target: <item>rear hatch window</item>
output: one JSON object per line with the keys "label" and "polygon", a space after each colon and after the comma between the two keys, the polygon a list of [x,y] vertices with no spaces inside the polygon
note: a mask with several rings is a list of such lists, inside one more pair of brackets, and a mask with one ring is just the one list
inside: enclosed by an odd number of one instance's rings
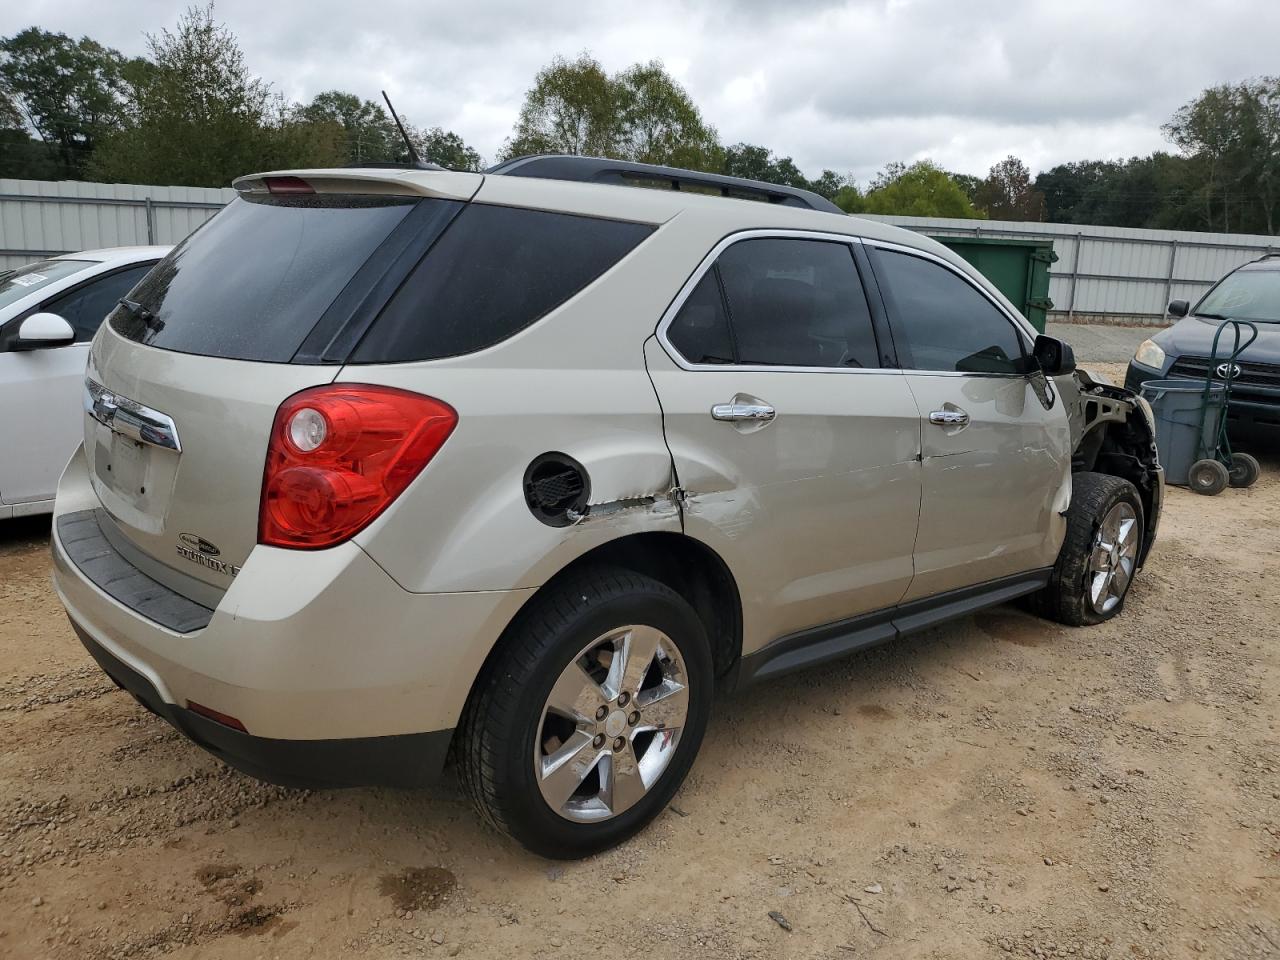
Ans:
{"label": "rear hatch window", "polygon": [[294,197],[237,198],[164,259],[135,291],[133,299],[141,309],[117,308],[111,316],[111,328],[128,339],[167,350],[231,359],[288,363],[321,316],[374,251],[415,206],[412,198],[395,198],[311,195]]}
{"label": "rear hatch window", "polygon": [[238,197],[167,257],[111,316],[112,329],[134,342],[179,352],[237,360],[304,363],[394,363],[457,356],[491,346],[524,329],[589,285],[654,231],[651,225],[526,209],[434,199],[322,195]]}

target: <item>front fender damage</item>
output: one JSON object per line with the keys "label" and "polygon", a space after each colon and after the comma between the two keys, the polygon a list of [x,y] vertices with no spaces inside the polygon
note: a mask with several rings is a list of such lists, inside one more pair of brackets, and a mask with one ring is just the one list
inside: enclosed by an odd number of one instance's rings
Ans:
{"label": "front fender damage", "polygon": [[1132,391],[1115,385],[1082,369],[1077,369],[1072,375],[1054,379],[1066,406],[1071,433],[1073,472],[1098,472],[1127,478],[1137,488],[1144,505],[1146,531],[1140,563],[1144,561],[1154,541],[1163,502],[1164,481],[1156,444],[1154,419],[1149,403]]}

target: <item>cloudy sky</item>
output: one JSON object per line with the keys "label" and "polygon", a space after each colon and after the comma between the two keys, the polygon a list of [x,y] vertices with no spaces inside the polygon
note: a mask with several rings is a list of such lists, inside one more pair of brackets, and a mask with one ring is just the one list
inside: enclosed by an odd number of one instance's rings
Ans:
{"label": "cloudy sky", "polygon": [[[611,71],[657,57],[681,81],[726,143],[748,140],[792,156],[810,176],[827,166],[865,180],[889,161],[931,158],[950,169],[977,174],[1012,152],[1036,170],[1068,159],[1118,158],[1167,147],[1159,129],[1175,109],[1208,85],[1279,71],[1280,2],[1273,0],[649,0],[643,3],[536,0],[372,0],[218,0],[215,14],[239,36],[250,68],[296,101],[335,87],[375,99],[383,87],[413,123],[453,129],[491,160],[511,130],[522,99],[538,68],[554,56],[590,51]],[[27,0],[0,8],[0,35],[31,25],[95,38],[132,55],[145,52],[144,33],[174,24],[185,3],[160,0]]]}

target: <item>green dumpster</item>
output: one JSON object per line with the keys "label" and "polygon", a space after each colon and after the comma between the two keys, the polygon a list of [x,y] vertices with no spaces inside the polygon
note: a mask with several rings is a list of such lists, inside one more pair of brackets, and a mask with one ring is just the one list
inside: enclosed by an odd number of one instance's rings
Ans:
{"label": "green dumpster", "polygon": [[1038,331],[1044,332],[1047,312],[1054,305],[1049,298],[1049,266],[1058,260],[1051,240],[1033,239],[1029,240],[977,237],[939,236],[934,238],[951,249],[975,267],[1020,310]]}

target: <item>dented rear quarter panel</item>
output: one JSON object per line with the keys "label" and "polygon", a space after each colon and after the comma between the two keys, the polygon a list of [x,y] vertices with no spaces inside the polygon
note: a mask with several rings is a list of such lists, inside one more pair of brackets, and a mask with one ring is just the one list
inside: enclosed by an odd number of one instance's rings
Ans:
{"label": "dented rear quarter panel", "polygon": [[[458,412],[458,426],[437,455],[391,509],[358,535],[356,541],[405,589],[417,593],[515,589],[539,586],[567,564],[594,547],[629,532],[680,529],[679,511],[669,496],[672,485],[670,457],[663,442],[660,411],[643,369],[533,371],[466,367],[434,370],[427,376],[392,366],[366,372],[365,379],[445,398]],[[523,486],[524,471],[535,457],[551,451],[566,453],[584,466],[591,480],[591,505],[654,496],[654,503],[610,511],[573,526],[552,527],[536,519],[526,503]]]}

